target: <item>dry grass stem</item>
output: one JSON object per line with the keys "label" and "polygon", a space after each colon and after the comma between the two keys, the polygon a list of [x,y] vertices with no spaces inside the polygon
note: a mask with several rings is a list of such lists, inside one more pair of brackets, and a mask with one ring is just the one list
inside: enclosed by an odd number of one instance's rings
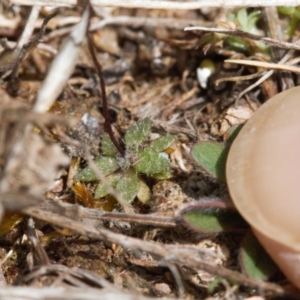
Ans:
{"label": "dry grass stem", "polygon": [[[247,93],[253,89],[258,86],[263,82],[273,75],[274,71],[275,70],[269,70],[259,79],[253,84],[248,87],[243,91],[240,93],[239,94],[235,100],[235,108],[236,106],[237,108],[239,99],[245,95]],[[294,50],[290,50],[278,63],[279,64],[285,64],[290,58],[294,52]]]}
{"label": "dry grass stem", "polygon": [[112,300],[116,299],[125,300],[150,300],[154,298],[147,297],[133,293],[133,294],[122,291],[118,291],[112,290],[91,288],[85,287],[86,288],[58,287],[49,287],[45,288],[29,287],[1,287],[0,294],[0,299],[21,300],[54,300],[52,299],[61,300],[83,300],[81,299],[89,300],[98,300],[100,296],[102,300]]}
{"label": "dry grass stem", "polygon": [[55,58],[39,92],[37,98],[33,111],[38,112],[46,112],[52,105],[62,91],[74,69],[78,58],[81,51],[81,48],[85,40],[86,31],[88,26],[89,14],[88,8],[86,8],[82,16],[82,20],[75,26],[72,32],[69,36],[64,43],[62,48]]}
{"label": "dry grass stem", "polygon": [[[275,5],[273,0],[224,0],[212,1],[208,0],[196,1],[171,1],[139,0],[126,0],[128,1],[116,0],[112,1],[106,0],[90,0],[91,4],[94,6],[123,7],[130,8],[162,9],[173,10],[195,10],[195,9],[211,7],[212,8],[221,8],[237,6],[240,7],[254,7],[281,6],[296,6],[300,3],[296,0],[277,0]],[[74,6],[77,4],[77,0],[10,0],[10,4],[29,5],[51,5],[70,6]]]}
{"label": "dry grass stem", "polygon": [[246,32],[239,29],[233,29],[217,28],[195,27],[187,27],[186,26],[185,31],[197,31],[210,32],[228,35],[240,37],[244,38],[248,38],[254,40],[263,42],[271,46],[291,50],[300,50],[300,45],[296,43],[292,43],[281,41],[266,37],[264,37]]}
{"label": "dry grass stem", "polygon": [[41,7],[37,6],[33,6],[31,9],[31,10],[30,14],[26,23],[26,25],[19,40],[18,39],[17,47],[15,48],[13,56],[15,56],[20,52],[23,45],[29,41],[32,34],[35,28],[35,25],[38,18]]}
{"label": "dry grass stem", "polygon": [[89,237],[93,239],[97,239],[109,241],[120,245],[129,250],[133,250],[145,252],[152,254],[161,258],[165,261],[171,263],[180,264],[192,268],[200,269],[218,276],[239,282],[240,284],[256,288],[273,293],[276,295],[288,295],[293,298],[296,295],[287,293],[283,288],[277,285],[270,283],[255,280],[220,266],[217,266],[206,263],[204,257],[201,257],[200,253],[187,251],[186,247],[181,248],[179,245],[167,245],[145,241],[113,232],[104,228],[96,228],[87,224],[70,219],[54,213],[33,207],[30,207],[23,210],[27,215],[37,218],[55,225],[63,227],[81,235]]}
{"label": "dry grass stem", "polygon": [[241,76],[237,76],[222,78],[216,80],[215,83],[217,85],[218,85],[223,82],[227,82],[230,81],[235,82],[247,80],[251,80],[262,76],[267,72],[265,71],[260,71],[258,72],[253,74]]}
{"label": "dry grass stem", "polygon": [[281,64],[265,62],[249,60],[241,60],[233,59],[229,59],[224,61],[227,63],[231,63],[245,65],[251,66],[255,66],[259,68],[263,68],[270,69],[278,70],[287,72],[300,73],[300,68],[295,66],[290,66],[286,64]]}
{"label": "dry grass stem", "polygon": [[[38,34],[31,40],[30,40],[24,44],[20,50],[15,52],[16,57],[15,55],[8,63],[0,65],[0,75],[7,72],[11,72],[14,74],[23,60],[38,44],[44,35],[46,29],[47,23],[56,15],[56,11],[54,13],[49,15],[45,18],[42,26]],[[24,35],[24,39],[25,38],[27,37],[29,32],[33,29],[31,25]],[[22,37],[22,42],[21,40],[20,44],[24,42],[25,42]],[[34,11],[33,17],[35,17],[36,12]]]}

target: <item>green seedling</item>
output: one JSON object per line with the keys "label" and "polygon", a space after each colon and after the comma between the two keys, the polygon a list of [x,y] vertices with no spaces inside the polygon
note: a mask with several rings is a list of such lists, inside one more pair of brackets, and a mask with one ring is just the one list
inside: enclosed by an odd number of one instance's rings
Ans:
{"label": "green seedling", "polygon": [[[250,54],[254,54],[257,52],[267,52],[268,48],[264,43],[257,41],[251,41],[247,39],[243,39],[242,37],[230,36],[224,34],[216,33],[211,33],[204,35],[200,44],[208,46],[216,43],[220,41],[224,41],[224,47],[228,49],[232,49],[236,51],[245,53]],[[234,22],[237,28],[243,31],[254,34],[260,34],[256,24],[259,19],[260,14],[260,10],[255,10],[249,13],[248,13],[247,9],[243,8],[234,13],[229,13],[227,16],[227,21]],[[219,23],[216,27],[223,28],[228,28],[228,25],[225,23]]]}
{"label": "green seedling", "polygon": [[[151,123],[149,117],[132,126],[124,135],[125,149],[125,154],[121,155],[118,151],[108,135],[104,134],[102,138],[101,153],[103,155],[95,160],[95,164],[106,177],[108,182],[116,191],[120,193],[127,202],[132,202],[136,196],[144,203],[148,201],[150,197],[150,191],[148,187],[139,175],[144,174],[155,179],[167,179],[171,177],[170,162],[167,154],[163,152],[166,149],[175,141],[175,137],[170,135],[160,137],[151,142],[149,146],[143,146],[151,131]],[[76,179],[83,182],[99,181],[97,174],[89,167],[86,167],[77,174]],[[97,198],[102,198],[108,195],[108,192],[101,181],[96,187],[94,197]]]}
{"label": "green seedling", "polygon": [[278,12],[283,15],[287,16],[291,19],[290,20],[288,24],[287,33],[290,37],[294,35],[296,29],[297,29],[300,19],[300,7],[278,7]]}
{"label": "green seedling", "polygon": [[[92,40],[88,37],[88,48],[94,64],[99,80],[102,100],[103,114],[105,121],[106,133],[102,135],[101,150],[101,156],[94,161],[99,170],[106,178],[107,183],[112,187],[130,204],[137,196],[142,203],[146,203],[150,198],[150,189],[142,179],[140,175],[144,174],[155,179],[166,179],[171,177],[169,156],[164,151],[175,141],[175,137],[170,135],[159,138],[151,142],[149,146],[144,146],[144,143],[150,134],[151,130],[151,123],[149,118],[140,121],[135,124],[125,133],[124,138],[125,149],[121,145],[114,135],[109,113],[102,67],[98,61]],[[83,182],[98,182],[94,194],[94,198],[102,198],[108,196],[109,192],[106,188],[107,186],[102,183],[92,168],[88,166],[77,173],[76,180]]]}
{"label": "green seedling", "polygon": [[[254,34],[259,34],[259,31],[256,25],[260,15],[260,10],[255,10],[249,13],[248,13],[246,8],[242,8],[235,14],[232,13],[227,15],[227,21],[234,21],[237,25],[238,28],[246,32]],[[254,54],[256,52],[265,52],[268,48],[264,43],[257,41],[253,42],[239,37],[230,36],[225,39],[225,44],[230,48],[232,48],[238,51]]]}

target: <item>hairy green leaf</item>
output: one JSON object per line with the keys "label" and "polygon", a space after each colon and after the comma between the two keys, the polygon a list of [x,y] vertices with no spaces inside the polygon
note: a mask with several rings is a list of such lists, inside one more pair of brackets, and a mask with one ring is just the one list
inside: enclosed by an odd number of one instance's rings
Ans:
{"label": "hairy green leaf", "polygon": [[129,128],[124,137],[125,143],[127,150],[133,151],[137,151],[139,149],[138,148],[147,137],[150,133],[151,127],[151,123],[149,118],[145,118],[145,119],[138,122],[136,124]]}
{"label": "hairy green leaf", "polygon": [[[94,197],[97,198],[102,198],[109,194],[109,193],[106,188],[102,182],[100,182],[97,186],[94,193]],[[115,187],[119,179],[121,178],[122,174],[123,173],[119,172],[110,175],[106,177],[107,181],[107,183],[111,185],[113,187]]]}
{"label": "hairy green leaf", "polygon": [[108,156],[114,157],[115,156],[118,154],[118,150],[117,149],[111,140],[108,134],[107,133],[103,133],[102,137],[101,146],[101,150],[103,155]]}
{"label": "hairy green leaf", "polygon": [[158,180],[165,180],[171,178],[173,176],[172,172],[168,169],[167,171],[159,173],[151,174],[151,177]]}
{"label": "hairy green leaf", "polygon": [[238,230],[247,226],[247,224],[237,211],[231,208],[226,207],[225,204],[219,201],[207,201],[209,202],[200,203],[189,207],[183,210],[181,217],[185,224],[195,230],[199,231],[203,233],[215,233],[223,231],[234,230],[235,227]]}
{"label": "hairy green leaf", "polygon": [[193,147],[191,151],[191,155],[202,169],[221,181],[226,182],[226,162],[229,150],[229,148],[213,142],[200,142]]}
{"label": "hairy green leaf", "polygon": [[[118,169],[119,169],[119,165],[117,162],[117,160],[111,157],[101,157],[99,158],[98,158],[94,161],[96,165],[99,169],[105,176],[110,174]],[[76,176],[76,179],[81,181],[83,182],[87,182],[94,181],[99,179],[97,175],[95,173],[90,167],[83,168],[85,169],[80,170]]]}
{"label": "hairy green leaf", "polygon": [[117,192],[118,192],[123,196],[124,200],[128,202],[129,203],[133,201],[137,194],[139,190],[140,185],[139,180],[137,174],[135,170],[131,168],[130,170],[125,171],[123,175],[119,180],[115,188]]}
{"label": "hairy green leaf", "polygon": [[176,139],[175,136],[169,135],[167,136],[163,136],[156,139],[151,143],[149,148],[154,151],[157,152],[162,152],[166,149],[173,143],[174,143],[175,139]]}
{"label": "hairy green leaf", "polygon": [[243,272],[247,274],[250,277],[259,280],[265,280],[275,274],[278,270],[277,266],[259,243],[257,239],[251,231],[246,235],[242,244],[242,248],[240,254],[240,259],[241,265]]}
{"label": "hairy green leaf", "polygon": [[133,166],[138,172],[146,174],[151,176],[160,173],[164,173],[168,171],[170,166],[170,163],[167,154],[163,153],[158,153],[150,149],[144,149],[138,153],[138,161]]}

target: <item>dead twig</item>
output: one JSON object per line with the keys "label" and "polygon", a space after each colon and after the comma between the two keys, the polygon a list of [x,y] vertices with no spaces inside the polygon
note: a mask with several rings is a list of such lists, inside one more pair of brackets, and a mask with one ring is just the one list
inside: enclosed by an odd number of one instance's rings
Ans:
{"label": "dead twig", "polygon": [[283,71],[288,72],[300,73],[300,68],[295,66],[291,66],[287,64],[281,64],[265,62],[249,60],[227,59],[229,60],[225,60],[224,62],[229,63],[239,64],[251,66],[255,66],[259,68],[265,68],[270,69]]}
{"label": "dead twig", "polygon": [[297,43],[292,43],[281,41],[266,37],[264,37],[246,32],[239,29],[235,29],[217,28],[215,28],[197,27],[199,26],[195,27],[187,27],[183,30],[188,31],[197,31],[210,32],[228,35],[240,37],[263,42],[271,46],[290,50],[300,50],[300,45]]}
{"label": "dead twig", "polygon": [[249,80],[251,80],[262,76],[267,72],[265,71],[260,71],[258,72],[253,74],[242,76],[234,76],[230,77],[220,78],[216,80],[215,79],[215,84],[217,87],[220,83],[225,82],[231,81],[234,82]]}
{"label": "dead twig", "polygon": [[130,237],[110,231],[104,228],[96,228],[88,224],[82,224],[82,223],[39,208],[30,207],[23,210],[23,212],[31,216],[45,221],[55,225],[63,227],[82,235],[95,239],[99,239],[109,241],[120,245],[127,249],[147,252],[162,258],[167,262],[180,264],[193,269],[200,269],[220,277],[241,283],[240,284],[252,287],[269,292],[275,295],[281,295],[298,299],[299,295],[289,293],[279,286],[274,284],[255,280],[220,266],[217,266],[206,263],[204,259],[200,255],[195,253],[193,254],[186,249],[182,249],[179,245],[165,245],[158,243],[149,242]]}
{"label": "dead twig", "polygon": [[[77,300],[97,300],[101,297],[101,300],[111,300],[115,299],[122,300],[153,300],[153,298],[147,297],[134,293],[130,293],[123,291],[117,291],[106,289],[86,288],[78,288],[66,287],[68,288],[58,287],[55,288],[51,287],[44,288],[36,287],[24,287],[20,286],[16,287],[10,286],[12,287],[1,287],[0,292],[0,299],[27,300],[70,300],[68,299]],[[171,297],[167,299],[172,300]]]}
{"label": "dead twig", "polygon": [[120,289],[100,276],[90,271],[78,268],[70,268],[66,266],[59,264],[48,264],[50,265],[39,266],[35,267],[31,272],[21,277],[18,281],[18,283],[24,283],[31,286],[34,281],[38,281],[41,277],[54,274],[58,277],[51,286],[56,286],[62,283],[58,281],[68,280],[69,285],[74,283],[74,287],[89,288],[91,284],[96,288],[103,288],[109,290],[118,292]]}
{"label": "dead twig", "polygon": [[28,234],[28,236],[34,249],[36,253],[38,264],[47,265],[51,264],[50,263],[50,261],[46,252],[42,245],[38,236],[38,233],[35,227],[35,223],[33,219],[31,218],[29,218],[27,222]]}
{"label": "dead twig", "polygon": [[62,91],[69,78],[73,71],[75,66],[83,44],[85,40],[85,36],[88,25],[89,15],[89,11],[87,7],[82,15],[82,19],[74,28],[72,32],[63,45],[58,54],[55,58],[50,68],[46,78],[43,83],[42,87],[39,92],[37,98],[36,102],[33,108],[33,111],[38,112],[44,112],[48,110]]}
{"label": "dead twig", "polygon": [[[37,6],[33,6],[32,8],[24,29],[20,38],[18,41],[17,46],[14,51],[13,56],[16,56],[20,51],[23,46],[30,38],[35,28],[36,21],[38,18],[41,7]],[[42,24],[42,27],[46,25],[45,24]],[[42,22],[44,23],[46,21]]]}
{"label": "dead twig", "polygon": [[[11,61],[1,66],[0,67],[0,75],[9,71],[15,74],[20,64],[28,53],[32,51],[35,48],[42,38],[45,32],[47,24],[57,13],[57,11],[56,11],[45,18],[42,26],[39,32],[33,39],[28,42],[24,44],[20,50],[15,52],[16,57],[13,57]],[[27,36],[27,31],[25,35]]]}
{"label": "dead twig", "polygon": [[[265,17],[268,34],[268,36],[272,38],[280,41],[284,39],[283,35],[284,31],[281,25],[281,23],[279,19],[278,12],[276,7],[269,7],[263,9],[263,16]],[[295,85],[292,78],[292,74],[288,73],[281,73],[279,74],[278,75],[280,81],[281,89],[282,90],[286,90],[287,88],[291,88]],[[284,56],[285,52],[283,49],[272,47],[271,50],[271,56],[274,62],[276,62],[280,61],[283,56]]]}
{"label": "dead twig", "polygon": [[[115,1],[107,0],[91,0],[91,5],[96,6],[120,7],[135,8],[157,9],[178,10],[193,10],[202,8],[213,7],[221,8],[228,7],[238,6],[239,7],[255,7],[282,6],[296,6],[300,3],[296,0],[277,0],[275,5],[273,0],[221,0],[213,1],[209,0],[195,1],[191,1],[187,2],[183,1],[168,1],[160,0],[162,1],[148,0],[113,0]],[[78,4],[78,0],[10,0],[10,4],[29,5],[45,5],[68,6],[74,6]]]}
{"label": "dead twig", "polygon": [[160,216],[152,214],[142,215],[144,214],[136,214],[113,212],[108,212],[98,209],[87,208],[80,205],[68,204],[63,202],[59,202],[59,207],[58,205],[54,205],[50,202],[46,202],[42,204],[41,208],[51,211],[56,212],[62,213],[66,216],[76,216],[76,218],[102,220],[117,222],[125,222],[143,225],[146,226],[154,226],[164,228],[173,228],[177,226],[176,218]]}
{"label": "dead twig", "polygon": [[[244,95],[253,89],[258,86],[264,81],[268,79],[269,77],[273,75],[274,71],[275,70],[270,70],[266,73],[259,79],[253,84],[251,85],[239,94],[235,100],[235,106],[237,109],[239,99]],[[294,52],[294,50],[290,50],[278,63],[279,64],[284,64],[287,62]]]}

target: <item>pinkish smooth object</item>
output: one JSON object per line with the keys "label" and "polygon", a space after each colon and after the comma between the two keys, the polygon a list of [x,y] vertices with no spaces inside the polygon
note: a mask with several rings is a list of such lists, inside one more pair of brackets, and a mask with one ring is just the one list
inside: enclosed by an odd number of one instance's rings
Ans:
{"label": "pinkish smooth object", "polygon": [[254,232],[264,247],[285,274],[296,286],[300,289],[300,87],[296,87],[278,94],[270,99],[257,110],[252,117],[244,126],[231,147],[228,158],[226,171],[228,187],[233,201],[237,209],[253,228]]}

